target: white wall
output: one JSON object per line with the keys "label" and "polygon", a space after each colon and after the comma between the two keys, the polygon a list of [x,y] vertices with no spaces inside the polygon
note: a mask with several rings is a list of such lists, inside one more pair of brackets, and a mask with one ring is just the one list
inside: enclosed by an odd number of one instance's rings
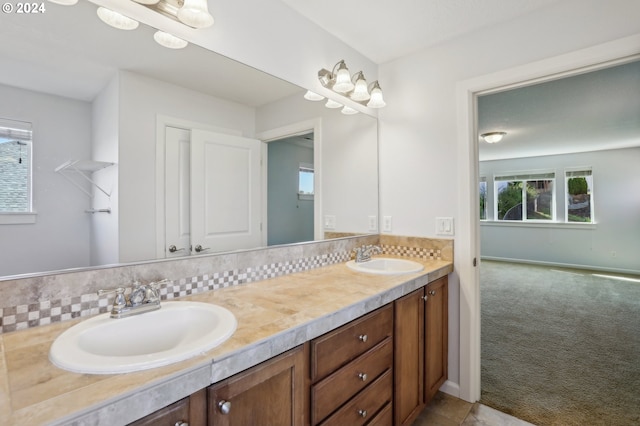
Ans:
{"label": "white wall", "polygon": [[555,170],[557,211],[564,212],[566,191],[564,176],[564,169],[573,166],[592,166],[594,185],[593,191],[595,226],[574,224],[570,228],[549,226],[529,226],[522,224],[481,224],[481,255],[488,258],[537,262],[640,273],[640,262],[637,257],[640,251],[640,222],[637,217],[640,213],[640,196],[636,195],[640,186],[640,173],[636,170],[640,161],[640,148],[622,149],[575,154],[480,162],[480,175],[487,177],[488,186],[492,187],[491,178],[497,174],[522,170]]}
{"label": "white wall", "polygon": [[368,215],[377,215],[378,207],[378,185],[377,160],[378,152],[376,119],[363,114],[345,115],[338,110],[324,107],[324,102],[309,102],[298,94],[257,109],[256,130],[259,133],[314,119],[320,119],[320,131],[314,135],[315,141],[321,145],[320,173],[322,201],[321,209],[324,215],[336,216],[336,228],[327,231],[357,233],[371,232],[368,227]]}
{"label": "white wall", "polygon": [[118,133],[119,79],[117,74],[94,100],[92,104],[93,117],[92,160],[117,163],[93,174],[93,180],[110,194],[109,197],[94,187],[93,193],[92,208],[97,209],[111,208],[111,213],[94,213],[91,218],[91,265],[103,265],[119,263],[119,205],[118,182]]}
{"label": "white wall", "polygon": [[255,113],[253,108],[216,98],[123,70],[120,74],[119,124],[119,161],[118,165],[119,177],[119,244],[120,262],[126,262],[156,258],[155,188],[156,148],[156,115],[164,115],[227,129],[233,129],[241,132],[243,136],[252,136],[254,132]]}
{"label": "white wall", "polygon": [[[381,215],[393,216],[394,234],[435,237],[435,216],[456,216],[460,211],[469,209],[467,200],[460,201],[458,195],[462,188],[471,186],[464,178],[469,160],[457,148],[458,131],[456,93],[458,83],[492,73],[503,72],[517,66],[573,51],[640,32],[640,2],[619,0],[604,3],[597,0],[572,0],[557,3],[502,25],[498,25],[380,66],[380,77],[388,106],[380,114],[380,145]],[[470,268],[471,260],[476,254],[473,247],[469,247],[469,224],[458,222],[455,246],[455,272],[450,280],[449,365],[449,380],[461,385],[461,397],[471,399],[477,398],[473,375],[479,376],[478,366],[470,366],[469,354],[474,348],[459,347],[459,335],[476,335],[479,329],[477,323],[461,322],[461,318],[468,319],[477,302],[465,294],[476,294],[473,279],[459,285],[460,268]],[[465,171],[458,167],[465,164]]]}
{"label": "white wall", "polygon": [[[90,159],[91,117],[91,107],[89,103],[7,86],[0,84],[0,117],[29,122],[33,124],[33,207],[37,214],[36,224],[0,225],[0,276],[33,272],[40,272],[90,265],[90,249],[89,216],[83,211],[90,206],[90,198],[53,170],[70,159]],[[90,186],[82,184],[88,191]]]}

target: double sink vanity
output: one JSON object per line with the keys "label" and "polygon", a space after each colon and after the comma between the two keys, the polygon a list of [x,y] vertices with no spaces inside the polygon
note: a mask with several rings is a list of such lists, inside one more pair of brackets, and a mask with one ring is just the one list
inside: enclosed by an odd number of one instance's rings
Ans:
{"label": "double sink vanity", "polygon": [[344,262],[182,297],[176,301],[163,301],[161,309],[117,319],[110,318],[108,313],[81,320],[72,320],[0,335],[0,363],[4,379],[0,386],[0,424],[137,424],[197,425],[256,424],[410,424],[446,379],[447,367],[447,276],[453,269],[451,260],[398,257],[382,254],[364,262]]}

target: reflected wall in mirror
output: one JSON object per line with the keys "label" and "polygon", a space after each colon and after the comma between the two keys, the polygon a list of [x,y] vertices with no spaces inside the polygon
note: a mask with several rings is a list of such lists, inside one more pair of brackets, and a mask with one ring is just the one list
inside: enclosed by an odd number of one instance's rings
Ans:
{"label": "reflected wall in mirror", "polygon": [[[207,170],[218,170],[227,180],[209,173],[200,176],[217,197],[208,200],[209,213],[204,215],[204,234],[235,232],[231,239],[236,244],[247,222],[238,219],[248,216],[231,195],[243,195],[243,176],[260,174],[258,195],[244,203],[256,207],[258,239],[246,245],[211,246],[191,238],[177,244],[166,237],[167,207],[191,198],[191,187],[170,200],[166,195],[168,181],[167,160],[176,158],[166,150],[167,129],[173,127],[186,132],[189,149],[189,175],[191,180],[191,149],[196,133],[204,131],[223,137],[258,140],[263,164],[269,163],[268,143],[274,140],[313,133],[313,159],[315,182],[313,202],[313,239],[325,239],[325,232],[352,234],[375,232],[370,226],[370,217],[378,216],[377,119],[364,115],[348,116],[302,98],[306,90],[194,45],[178,51],[164,48],[153,42],[153,29],[141,25],[136,31],[116,31],[98,20],[94,3],[80,2],[71,8],[47,3],[47,13],[33,16],[4,15],[0,35],[6,41],[0,48],[3,73],[0,77],[0,117],[33,123],[32,164],[33,210],[37,216],[34,224],[7,224],[7,215],[0,213],[0,277],[65,269],[144,261],[170,256],[169,246],[210,249],[197,254],[266,246],[269,219],[267,212],[268,179],[266,167],[260,172],[250,168],[229,178],[236,169],[216,151]],[[72,167],[61,170],[61,166],[77,159],[114,165],[78,173]],[[193,207],[187,216],[179,216],[179,232],[191,234],[192,213],[204,211]],[[299,201],[296,175],[291,198]],[[228,227],[219,227],[215,218],[226,218]],[[73,179],[90,197],[66,179]],[[181,256],[188,254],[184,249],[173,254]],[[326,228],[324,218],[332,218]],[[274,241],[289,241],[275,236]]]}

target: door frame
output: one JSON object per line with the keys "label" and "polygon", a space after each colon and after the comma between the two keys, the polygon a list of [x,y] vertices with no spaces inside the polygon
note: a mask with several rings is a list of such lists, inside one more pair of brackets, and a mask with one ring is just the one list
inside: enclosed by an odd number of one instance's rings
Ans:
{"label": "door frame", "polygon": [[479,268],[473,265],[474,259],[480,260],[479,209],[478,178],[477,113],[476,108],[478,95],[555,79],[637,60],[640,54],[640,34],[609,42],[471,79],[458,82],[456,89],[457,113],[457,144],[459,156],[458,161],[458,230],[455,243],[454,264],[460,283],[459,354],[460,358],[459,373],[459,397],[469,402],[477,402],[481,397],[480,307]]}
{"label": "door frame", "polygon": [[203,123],[166,115],[158,114],[156,117],[156,147],[155,152],[156,168],[155,180],[156,202],[155,214],[156,226],[156,258],[161,259],[165,259],[165,247],[166,243],[165,232],[165,160],[164,160],[166,136],[165,131],[165,127],[173,127],[187,130],[198,129],[237,136],[242,136],[242,131],[234,129],[225,128]]}
{"label": "door frame", "polygon": [[314,240],[318,240],[323,239],[322,214],[322,194],[321,190],[322,174],[322,170],[321,166],[322,162],[322,134],[321,130],[322,118],[316,118],[298,122],[257,133],[255,137],[263,142],[262,155],[263,190],[262,195],[262,221],[263,225],[262,242],[263,247],[267,245],[267,209],[268,193],[267,166],[268,162],[267,153],[267,143],[288,137],[304,134],[311,132],[314,134],[314,145],[313,149],[314,163]]}

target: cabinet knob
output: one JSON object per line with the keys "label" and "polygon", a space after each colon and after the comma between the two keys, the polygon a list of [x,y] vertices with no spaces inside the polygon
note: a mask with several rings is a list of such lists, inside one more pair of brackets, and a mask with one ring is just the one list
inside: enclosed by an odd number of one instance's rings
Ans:
{"label": "cabinet knob", "polygon": [[174,426],[188,426],[190,425],[186,422],[184,422],[181,420],[177,422],[176,422]]}
{"label": "cabinet knob", "polygon": [[367,342],[368,338],[369,337],[365,334],[361,335],[360,336],[359,334],[358,339],[363,342]]}
{"label": "cabinet knob", "polygon": [[230,413],[231,407],[231,402],[229,401],[222,400],[218,402],[218,407],[220,412],[225,415]]}
{"label": "cabinet knob", "polygon": [[363,418],[365,418],[367,415],[367,411],[365,410],[360,409],[359,411],[358,409],[358,415]]}
{"label": "cabinet knob", "polygon": [[426,295],[425,295],[421,297],[422,300],[426,302],[428,300],[428,296]]}
{"label": "cabinet knob", "polygon": [[430,292],[429,290],[429,294],[432,296],[435,296],[436,294],[436,290],[432,290]]}
{"label": "cabinet knob", "polygon": [[367,380],[367,374],[365,373],[359,373],[358,376],[359,379],[364,382],[365,381]]}

